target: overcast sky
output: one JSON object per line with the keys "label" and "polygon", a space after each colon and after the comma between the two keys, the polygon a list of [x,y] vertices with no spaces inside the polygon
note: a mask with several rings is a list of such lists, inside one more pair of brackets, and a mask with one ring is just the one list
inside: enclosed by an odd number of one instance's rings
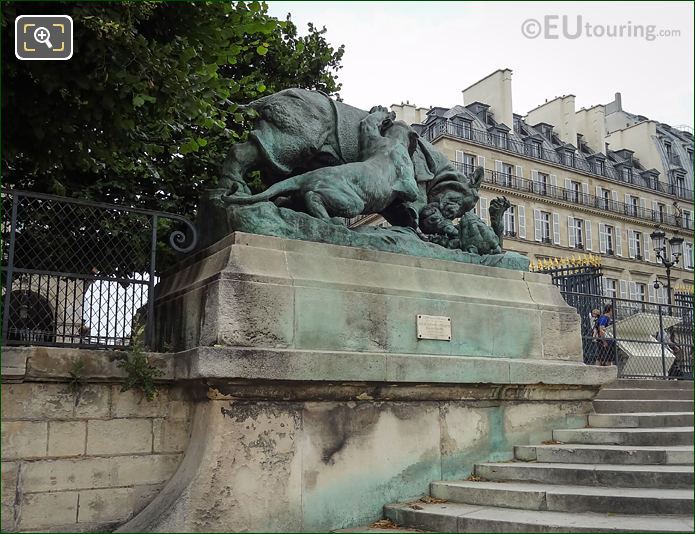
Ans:
{"label": "overcast sky", "polygon": [[[346,103],[367,109],[374,105],[389,105],[407,100],[421,107],[439,106],[448,107],[462,103],[461,90],[499,68],[511,68],[514,112],[523,114],[547,100],[565,94],[575,94],[577,109],[612,101],[615,92],[621,92],[624,109],[674,126],[684,124],[693,126],[693,2],[683,2],[332,2],[268,1],[269,12],[280,19],[290,12],[300,31],[305,32],[307,21],[328,28],[327,39],[335,46],[345,43],[346,49],[338,79],[343,83],[341,95]],[[622,24],[623,37],[601,36],[601,32],[614,34]],[[662,30],[680,32],[680,36],[658,36]],[[537,35],[540,26],[542,34],[534,38],[524,37],[522,26],[529,35]],[[567,16],[567,37],[563,33],[563,16]],[[577,35],[577,16],[581,18],[581,34]],[[655,39],[645,38],[654,30]]]}

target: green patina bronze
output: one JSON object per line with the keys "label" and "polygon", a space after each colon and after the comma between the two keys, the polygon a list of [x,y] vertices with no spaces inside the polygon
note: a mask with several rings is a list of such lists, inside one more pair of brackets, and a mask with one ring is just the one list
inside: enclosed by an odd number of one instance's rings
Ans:
{"label": "green patina bronze", "polygon": [[[491,228],[472,211],[478,200],[484,170],[478,167],[471,176],[466,176],[429,143],[419,138],[415,131],[380,105],[367,112],[333,100],[323,93],[299,89],[289,89],[265,97],[249,104],[259,114],[247,142],[232,147],[223,167],[220,190],[209,191],[201,201],[198,222],[204,236],[203,245],[209,244],[231,232],[236,231],[307,240],[522,270],[528,270],[529,260],[521,255],[502,251],[502,217],[510,203],[503,197],[493,200],[490,206]],[[373,213],[381,214],[393,227],[347,229],[344,219]],[[268,190],[252,196],[244,181],[249,171],[259,170]]]}

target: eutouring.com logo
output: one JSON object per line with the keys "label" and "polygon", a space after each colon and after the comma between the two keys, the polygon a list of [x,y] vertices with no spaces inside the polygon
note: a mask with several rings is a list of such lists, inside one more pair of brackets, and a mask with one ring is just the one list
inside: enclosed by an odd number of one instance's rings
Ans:
{"label": "eutouring.com logo", "polygon": [[664,37],[680,37],[682,32],[678,29],[659,29],[654,25],[633,24],[631,20],[621,24],[596,24],[584,20],[582,15],[573,16],[565,15],[546,15],[540,19],[529,18],[521,23],[521,34],[528,39],[568,39],[572,40],[583,38],[634,38],[652,41]]}

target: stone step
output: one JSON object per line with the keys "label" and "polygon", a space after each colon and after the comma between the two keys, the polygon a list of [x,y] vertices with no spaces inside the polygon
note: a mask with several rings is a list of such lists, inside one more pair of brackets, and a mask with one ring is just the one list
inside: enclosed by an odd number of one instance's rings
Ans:
{"label": "stone step", "polygon": [[692,515],[663,516],[592,513],[578,513],[526,510],[455,503],[423,504],[414,509],[408,503],[388,505],[384,508],[385,515],[397,524],[437,532],[478,532],[501,533],[552,532],[647,532],[662,533],[693,532],[694,525]]}
{"label": "stone step", "polygon": [[515,459],[523,461],[535,461],[549,463],[613,464],[634,465],[662,464],[675,465],[692,465],[694,460],[694,446],[634,446],[612,445],[576,444],[548,444],[546,445],[538,445],[518,446],[514,447]]}
{"label": "stone step", "polygon": [[553,439],[563,443],[594,444],[637,445],[651,445],[655,446],[662,445],[689,445],[693,443],[693,427],[663,427],[659,428],[595,428],[565,429],[553,430]]}
{"label": "stone step", "polygon": [[692,487],[694,479],[692,466],[686,465],[630,465],[608,464],[582,464],[533,462],[529,463],[521,462],[496,463],[491,462],[475,465],[475,474],[486,481],[511,481],[534,482],[553,484],[566,484],[588,486],[641,487],[678,489]]}
{"label": "stone step", "polygon": [[652,379],[621,379],[606,385],[606,387],[613,388],[636,388],[659,389],[688,389],[693,390],[693,380],[674,380]]}
{"label": "stone step", "polygon": [[676,514],[691,513],[693,509],[693,492],[689,489],[618,488],[601,486],[595,487],[564,485],[554,485],[519,482],[489,482],[453,481],[432,483],[430,489],[433,497],[453,502],[476,505],[493,506],[534,510],[543,510],[567,512],[599,512],[612,513],[618,511],[625,514]]}
{"label": "stone step", "polygon": [[693,401],[687,400],[636,400],[632,399],[626,400],[614,400],[607,399],[603,400],[593,400],[593,406],[595,413],[632,413],[655,412],[680,412],[693,411]]}
{"label": "stone step", "polygon": [[615,399],[622,399],[626,400],[630,399],[641,400],[693,400],[693,389],[670,389],[660,388],[656,389],[638,388],[616,388],[609,387],[601,389],[594,400]]}
{"label": "stone step", "polygon": [[642,413],[602,414],[589,414],[588,421],[590,426],[600,428],[628,428],[649,427],[653,428],[660,427],[687,426],[693,426],[694,420],[694,416],[693,412],[676,412],[672,413],[662,412],[646,412]]}

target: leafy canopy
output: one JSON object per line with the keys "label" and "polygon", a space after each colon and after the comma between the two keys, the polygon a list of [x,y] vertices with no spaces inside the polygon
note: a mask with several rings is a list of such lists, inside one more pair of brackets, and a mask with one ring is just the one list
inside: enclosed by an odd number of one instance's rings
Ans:
{"label": "leafy canopy", "polygon": [[[194,212],[199,190],[216,185],[220,167],[231,144],[244,139],[252,112],[238,107],[269,92],[291,87],[318,89],[335,96],[341,88],[335,77],[345,48],[333,49],[325,39],[326,30],[309,25],[307,36],[300,36],[289,16],[284,22],[268,15],[265,2],[161,3],[2,3],[3,51],[2,109],[4,127],[2,165],[5,186],[169,211],[189,216]],[[13,54],[14,20],[18,14],[68,14],[74,20],[74,55],[68,62],[18,61]]]}

